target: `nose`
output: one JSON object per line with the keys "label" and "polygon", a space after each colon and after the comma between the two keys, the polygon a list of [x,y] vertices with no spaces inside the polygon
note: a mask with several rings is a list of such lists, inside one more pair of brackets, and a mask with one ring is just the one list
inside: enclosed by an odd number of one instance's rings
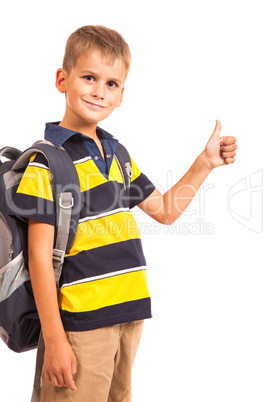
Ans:
{"label": "nose", "polygon": [[104,84],[100,82],[99,83],[95,83],[93,87],[92,86],[91,96],[98,99],[105,99],[105,90],[106,92],[105,84]]}

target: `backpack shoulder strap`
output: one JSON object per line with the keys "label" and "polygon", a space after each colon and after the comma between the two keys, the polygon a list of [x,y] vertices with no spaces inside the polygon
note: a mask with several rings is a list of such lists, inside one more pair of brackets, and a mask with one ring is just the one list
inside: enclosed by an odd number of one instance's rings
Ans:
{"label": "backpack shoulder strap", "polygon": [[132,174],[132,168],[131,159],[129,154],[126,148],[120,143],[119,142],[115,153],[115,157],[119,164],[124,181],[124,186],[128,196],[129,198],[130,192],[130,186]]}
{"label": "backpack shoulder strap", "polygon": [[24,151],[20,157],[15,162],[11,171],[19,170],[27,165],[32,154],[36,152],[43,154],[48,162],[52,181],[52,191],[55,204],[56,220],[54,244],[53,257],[53,262],[56,281],[59,281],[65,253],[70,248],[75,236],[79,219],[79,215],[81,206],[81,196],[80,185],[76,169],[69,155],[64,149],[60,149],[45,141],[35,145]]}

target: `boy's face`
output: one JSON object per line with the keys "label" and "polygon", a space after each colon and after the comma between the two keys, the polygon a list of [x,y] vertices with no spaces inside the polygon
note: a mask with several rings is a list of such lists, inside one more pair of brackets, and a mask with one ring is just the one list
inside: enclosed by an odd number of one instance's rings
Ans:
{"label": "boy's face", "polygon": [[66,99],[66,109],[64,119],[65,124],[71,129],[85,133],[89,132],[97,126],[98,122],[106,118],[113,112],[115,108],[120,106],[123,97],[124,83],[126,72],[123,64],[120,59],[115,60],[113,64],[106,59],[98,52],[91,52],[79,58],[75,67],[68,73],[62,69],[57,70],[57,76],[56,85],[60,92],[65,93]]}

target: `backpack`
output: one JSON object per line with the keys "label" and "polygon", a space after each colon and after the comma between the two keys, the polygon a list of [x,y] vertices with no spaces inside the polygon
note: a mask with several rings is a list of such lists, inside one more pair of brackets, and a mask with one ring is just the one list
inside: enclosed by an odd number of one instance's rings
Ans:
{"label": "backpack", "polygon": [[[33,153],[40,153],[45,156],[50,169],[52,182],[52,190],[55,207],[55,234],[54,239],[53,262],[56,283],[58,284],[64,260],[64,255],[70,248],[76,233],[81,205],[81,194],[78,176],[74,165],[68,153],[62,148],[57,147],[47,141],[39,141],[23,152],[11,147],[5,147],[0,150],[0,336],[10,349],[16,352],[23,352],[37,347],[41,328],[39,318],[34,299],[28,268],[27,248],[28,226],[27,221],[14,217],[16,210],[13,200],[21,179]],[[115,156],[122,174],[124,186],[128,197],[132,173],[131,160],[127,150],[119,142]],[[2,162],[2,157],[10,160]]]}

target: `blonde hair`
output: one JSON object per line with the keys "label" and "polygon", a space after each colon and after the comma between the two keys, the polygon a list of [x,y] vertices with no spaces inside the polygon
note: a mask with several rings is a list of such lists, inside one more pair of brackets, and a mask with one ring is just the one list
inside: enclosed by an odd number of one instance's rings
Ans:
{"label": "blonde hair", "polygon": [[79,58],[86,53],[91,50],[100,52],[102,56],[107,57],[112,63],[117,59],[121,59],[126,69],[126,76],[129,71],[131,60],[131,55],[129,47],[122,36],[116,31],[103,26],[87,25],[89,26],[84,26],[78,29],[69,36],[66,45],[62,68],[69,73],[75,66]]}

